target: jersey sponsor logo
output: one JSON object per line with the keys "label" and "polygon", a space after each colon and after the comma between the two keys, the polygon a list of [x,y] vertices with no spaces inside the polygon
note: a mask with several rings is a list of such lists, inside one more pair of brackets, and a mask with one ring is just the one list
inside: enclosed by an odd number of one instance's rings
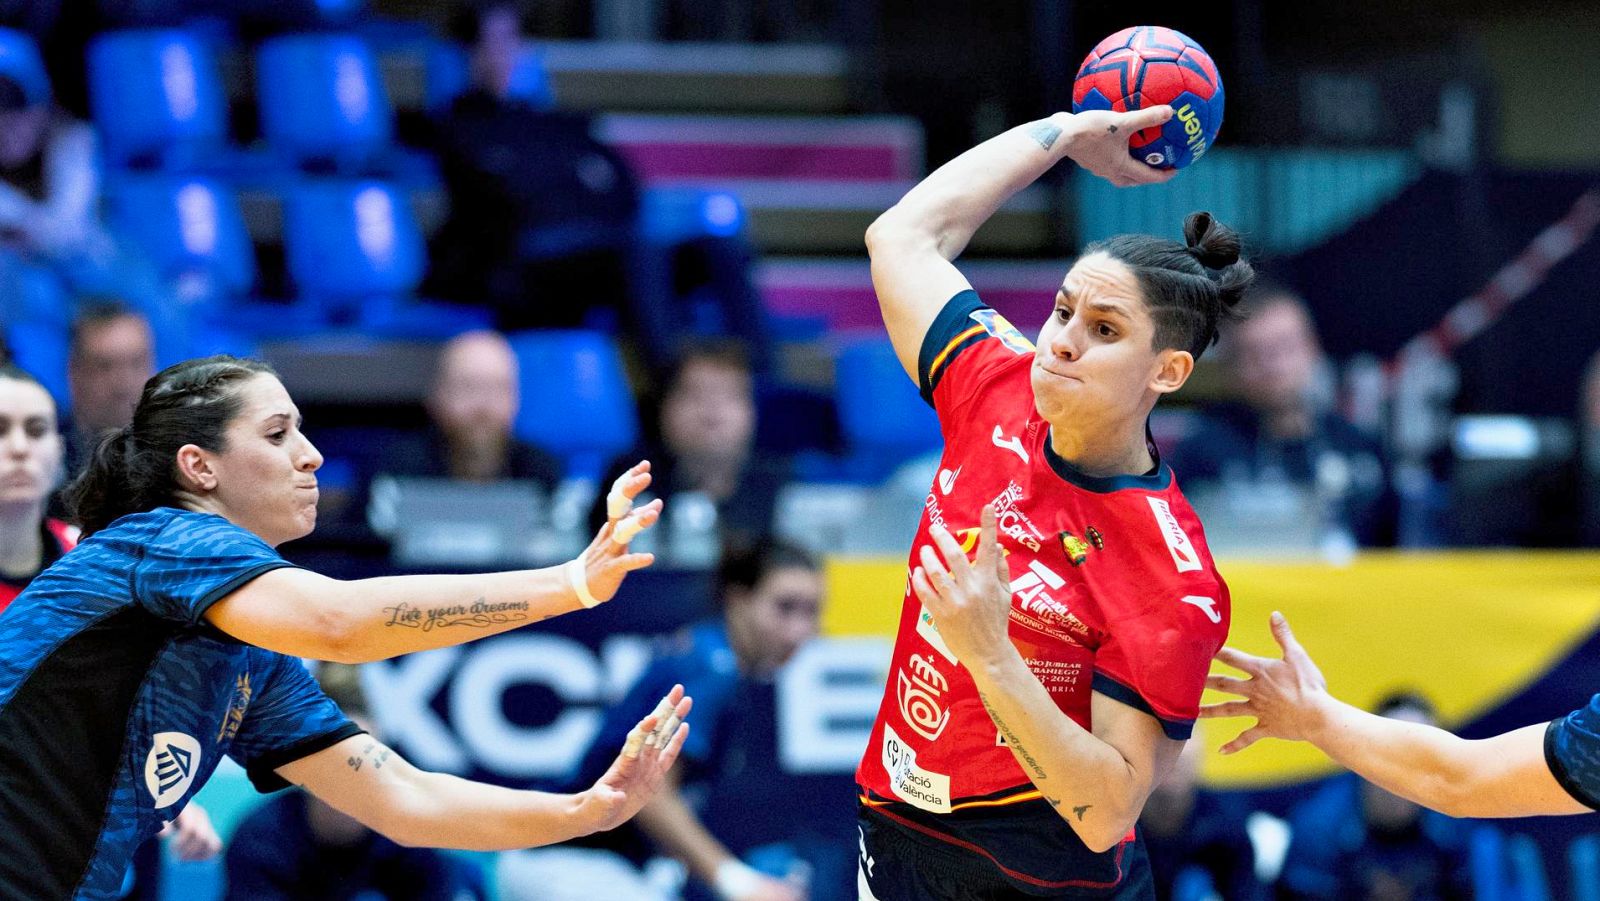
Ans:
{"label": "jersey sponsor logo", "polygon": [[1045,534],[1019,509],[1020,502],[1024,496],[1024,490],[1015,481],[1011,481],[1006,488],[992,502],[996,512],[997,530],[1000,534],[1008,537],[1035,553],[1040,551]]}
{"label": "jersey sponsor logo", "polygon": [[956,657],[942,638],[930,612],[926,607],[922,606],[917,617],[916,632],[946,659],[952,663],[959,663]]}
{"label": "jersey sponsor logo", "polygon": [[1221,614],[1216,608],[1216,602],[1213,598],[1201,596],[1184,596],[1179,600],[1183,603],[1192,605],[1203,611],[1209,620],[1214,624],[1219,624],[1221,620]]}
{"label": "jersey sponsor logo", "polygon": [[1202,569],[1202,564],[1189,538],[1179,523],[1166,500],[1155,497],[1147,497],[1158,526],[1168,547],[1178,572],[1198,571]]}
{"label": "jersey sponsor logo", "polygon": [[1004,435],[1002,428],[999,424],[994,426],[991,438],[992,442],[995,446],[1015,454],[1027,465],[1030,461],[1030,457],[1020,438],[1010,438]]}
{"label": "jersey sponsor logo", "polygon": [[237,734],[241,727],[253,693],[248,672],[237,675],[233,696],[216,739],[219,743],[233,739]]}
{"label": "jersey sponsor logo", "polygon": [[936,667],[934,661],[921,655],[913,654],[906,667],[898,671],[897,698],[901,717],[912,730],[925,739],[934,741],[938,739],[949,722],[949,711],[942,705],[942,697],[948,690],[948,682]]}
{"label": "jersey sponsor logo", "polygon": [[950,813],[950,776],[925,769],[917,764],[915,751],[902,740],[889,725],[885,723],[882,750],[882,763],[888,775],[891,789],[901,799],[921,809],[937,813]]}
{"label": "jersey sponsor logo", "polygon": [[154,808],[158,810],[170,806],[182,798],[195,779],[202,759],[200,743],[190,735],[179,732],[161,732],[153,735],[151,749],[147,757],[145,768],[146,786],[154,801]]}
{"label": "jersey sponsor logo", "polygon": [[941,470],[938,476],[938,484],[941,494],[947,496],[951,493],[960,474],[963,467],[959,466],[953,470],[947,468]]}
{"label": "jersey sponsor logo", "polygon": [[1032,354],[1035,350],[1035,345],[997,311],[986,308],[973,311],[969,317],[982,325],[987,333],[1000,340],[1004,346],[1018,354]]}

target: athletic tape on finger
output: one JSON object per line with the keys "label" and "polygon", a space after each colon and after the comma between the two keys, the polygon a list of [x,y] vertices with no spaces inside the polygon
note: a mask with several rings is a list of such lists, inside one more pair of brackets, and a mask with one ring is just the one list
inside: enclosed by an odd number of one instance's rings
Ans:
{"label": "athletic tape on finger", "polygon": [[637,725],[628,734],[622,752],[624,758],[633,759],[639,755],[643,747],[646,736]]}
{"label": "athletic tape on finger", "polygon": [[655,746],[665,749],[683,720],[674,714],[660,724],[655,732]]}
{"label": "athletic tape on finger", "polygon": [[645,529],[641,515],[632,515],[618,523],[613,532],[611,541],[615,544],[626,545],[635,537]]}
{"label": "athletic tape on finger", "polygon": [[608,519],[615,520],[627,514],[632,505],[632,500],[625,494],[624,487],[632,475],[631,471],[624,474],[614,481],[607,495],[606,501]]}

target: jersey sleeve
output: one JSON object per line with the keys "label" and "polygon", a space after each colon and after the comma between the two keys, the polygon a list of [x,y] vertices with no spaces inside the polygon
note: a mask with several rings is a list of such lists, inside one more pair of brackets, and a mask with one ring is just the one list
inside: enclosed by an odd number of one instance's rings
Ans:
{"label": "jersey sleeve", "polygon": [[976,395],[983,384],[1019,355],[1032,355],[1035,346],[995,310],[983,304],[975,291],[965,290],[952,297],[942,309],[924,337],[918,360],[918,378],[922,397],[934,407],[942,421],[953,411]]}
{"label": "jersey sleeve", "polygon": [[[1118,623],[1096,652],[1092,685],[1094,690],[1156,718],[1169,738],[1181,740],[1191,737],[1211,660],[1224,643],[1227,632],[1227,616],[1220,616],[1220,623],[1212,623],[1208,614],[1174,596],[1169,604],[1158,604],[1145,614]],[[1216,613],[1215,601],[1209,609]]]}
{"label": "jersey sleeve", "polygon": [[258,536],[217,516],[184,515],[176,518],[143,547],[141,560],[135,565],[132,582],[135,601],[160,618],[198,624],[205,609],[263,572],[292,565]]}
{"label": "jersey sleeve", "polygon": [[1600,695],[1595,695],[1584,707],[1551,722],[1546,731],[1544,746],[1546,761],[1559,784],[1574,798],[1588,807],[1600,810]]}
{"label": "jersey sleeve", "polygon": [[[277,768],[325,749],[347,738],[365,731],[349,720],[333,701],[325,694],[299,659],[261,650],[268,660],[259,683],[248,687],[252,694],[243,721],[228,753],[245,768],[253,785],[261,792],[266,793],[288,787],[289,783],[274,772]],[[259,668],[252,666],[252,679]]]}

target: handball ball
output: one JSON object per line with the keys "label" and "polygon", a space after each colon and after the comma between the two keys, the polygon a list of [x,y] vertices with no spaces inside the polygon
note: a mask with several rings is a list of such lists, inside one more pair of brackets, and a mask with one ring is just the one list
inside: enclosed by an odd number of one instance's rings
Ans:
{"label": "handball ball", "polygon": [[1169,104],[1175,115],[1162,126],[1143,129],[1130,137],[1131,156],[1157,168],[1182,168],[1198,160],[1212,145],[1222,122],[1224,103],[1223,85],[1215,63],[1200,45],[1179,31],[1159,26],[1135,26],[1118,31],[1100,42],[1085,58],[1073,86],[1073,113],[1089,110],[1130,111],[1153,105]]}

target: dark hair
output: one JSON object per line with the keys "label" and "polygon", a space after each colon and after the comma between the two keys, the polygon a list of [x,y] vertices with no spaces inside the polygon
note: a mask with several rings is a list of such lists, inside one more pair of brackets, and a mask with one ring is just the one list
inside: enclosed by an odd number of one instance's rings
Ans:
{"label": "dark hair", "polygon": [[1423,714],[1430,720],[1437,719],[1437,711],[1432,701],[1416,690],[1408,689],[1398,689],[1390,692],[1381,698],[1373,707],[1373,711],[1376,715],[1387,717],[1400,710],[1412,710]]}
{"label": "dark hair", "polygon": [[703,363],[748,374],[753,371],[749,351],[743,342],[735,338],[697,338],[684,343],[673,356],[664,384],[664,393],[669,393],[691,365]]}
{"label": "dark hair", "polygon": [[132,318],[148,325],[148,318],[141,312],[116,298],[95,298],[85,302],[81,310],[73,319],[69,328],[69,356],[75,360],[81,353],[85,334],[90,330],[121,319]]}
{"label": "dark hair", "polygon": [[277,375],[265,362],[219,355],[177,363],[152,376],[145,384],[130,425],[102,438],[85,469],[65,491],[66,502],[73,518],[87,537],[122,516],[173,503],[176,489],[176,452],[190,443],[211,451],[224,451],[226,426],[240,413],[239,384],[259,374]]}
{"label": "dark hair", "polygon": [[[45,386],[32,374],[16,365],[4,356],[0,354],[0,379],[18,381],[35,385],[44,390]],[[5,349],[0,345],[0,350]]]}
{"label": "dark hair", "polygon": [[492,14],[501,11],[508,11],[517,17],[520,31],[526,34],[529,30],[530,10],[524,0],[468,0],[457,5],[447,22],[447,30],[451,39],[463,44],[472,45],[480,41],[483,22]]}
{"label": "dark hair", "polygon": [[1088,245],[1083,254],[1105,253],[1129,267],[1140,285],[1144,301],[1155,322],[1154,349],[1173,348],[1189,351],[1196,359],[1217,340],[1220,323],[1238,317],[1235,308],[1254,278],[1253,267],[1240,258],[1241,246],[1239,235],[1206,212],[1192,212],[1184,221],[1185,243],[1139,234],[1119,235]]}
{"label": "dark hair", "polygon": [[741,536],[730,536],[724,543],[717,579],[719,600],[724,599],[731,589],[751,590],[769,574],[777,569],[796,568],[817,571],[820,567],[817,558],[808,551],[792,543],[768,535],[753,539]]}

